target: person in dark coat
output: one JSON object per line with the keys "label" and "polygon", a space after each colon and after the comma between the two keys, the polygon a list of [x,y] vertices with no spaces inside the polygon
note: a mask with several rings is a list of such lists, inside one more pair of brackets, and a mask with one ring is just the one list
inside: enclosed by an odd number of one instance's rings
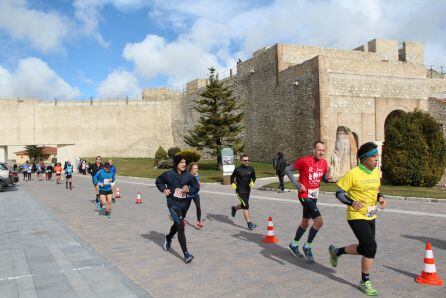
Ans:
{"label": "person in dark coat", "polygon": [[286,164],[286,160],[284,159],[283,154],[282,152],[278,152],[277,157],[277,159],[275,165],[276,175],[278,176],[279,180],[279,187],[280,191],[278,192],[284,192],[284,180]]}

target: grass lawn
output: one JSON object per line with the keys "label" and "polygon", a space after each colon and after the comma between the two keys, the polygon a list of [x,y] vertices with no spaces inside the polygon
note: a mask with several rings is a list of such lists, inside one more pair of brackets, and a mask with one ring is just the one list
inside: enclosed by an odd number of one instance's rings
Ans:
{"label": "grass lawn", "polygon": [[[112,158],[113,162],[117,169],[117,174],[123,176],[129,176],[151,178],[155,178],[165,171],[167,169],[157,169],[153,167],[154,162],[154,158]],[[202,182],[223,182],[222,171],[219,170],[215,160],[201,160],[199,163],[199,171]],[[270,163],[256,162],[251,162],[251,166],[255,169],[257,178],[270,177],[275,175],[274,171]],[[92,163],[96,160],[93,156],[89,158],[82,158]],[[103,157],[101,162],[106,162],[110,157]],[[241,165],[237,160],[236,166]]]}
{"label": "grass lawn", "polygon": [[[408,197],[421,197],[442,199],[446,199],[446,190],[437,188],[414,187],[412,186],[402,186],[382,185],[380,189],[384,195],[390,195]],[[335,192],[337,188],[336,183],[327,183],[329,184],[322,183],[320,188],[322,192],[323,191]],[[294,185],[290,182],[285,182],[285,189],[295,189]],[[267,185],[263,187],[278,188],[279,183],[272,183]]]}

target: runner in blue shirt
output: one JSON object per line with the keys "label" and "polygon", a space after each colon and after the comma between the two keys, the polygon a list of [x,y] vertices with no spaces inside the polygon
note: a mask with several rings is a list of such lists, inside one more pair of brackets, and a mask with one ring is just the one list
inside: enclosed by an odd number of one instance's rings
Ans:
{"label": "runner in blue shirt", "polygon": [[110,165],[107,161],[104,165],[103,169],[100,170],[94,175],[93,180],[94,184],[95,184],[100,196],[100,205],[98,205],[98,212],[102,212],[102,206],[106,204],[106,208],[105,215],[109,219],[111,214],[110,214],[112,195],[113,191],[112,190],[112,184],[115,180],[115,176],[111,173],[110,169]]}
{"label": "runner in blue shirt", "polygon": [[66,167],[65,166],[66,182],[66,189],[68,189],[68,183],[69,185],[70,190],[72,190],[72,177],[74,168],[71,162],[72,161],[68,161]]}

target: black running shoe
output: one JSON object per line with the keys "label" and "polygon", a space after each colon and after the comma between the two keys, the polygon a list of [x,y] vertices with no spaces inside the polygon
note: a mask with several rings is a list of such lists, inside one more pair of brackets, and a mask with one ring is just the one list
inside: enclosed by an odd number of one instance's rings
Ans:
{"label": "black running shoe", "polygon": [[169,240],[166,235],[165,238],[165,239],[163,247],[165,251],[169,251],[171,246],[171,241],[173,240]]}
{"label": "black running shoe", "polygon": [[248,223],[248,229],[250,230],[254,230],[257,226],[255,223],[249,222]]}
{"label": "black running shoe", "polygon": [[291,242],[288,247],[289,249],[295,257],[303,257],[303,255],[299,252],[298,247],[299,246],[293,246]]}
{"label": "black running shoe", "polygon": [[115,198],[112,198],[112,203],[115,203]]}
{"label": "black running shoe", "polygon": [[236,210],[235,206],[231,206],[231,216],[234,217],[235,217],[236,213],[237,210]]}
{"label": "black running shoe", "polygon": [[192,262],[192,261],[194,258],[194,256],[187,252],[185,254],[184,261],[186,264]]}

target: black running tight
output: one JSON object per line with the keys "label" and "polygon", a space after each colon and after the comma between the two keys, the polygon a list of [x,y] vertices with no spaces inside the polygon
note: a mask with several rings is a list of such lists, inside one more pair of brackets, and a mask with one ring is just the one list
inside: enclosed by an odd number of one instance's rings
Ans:
{"label": "black running tight", "polygon": [[173,225],[171,227],[169,234],[167,235],[168,239],[172,239],[177,232],[178,234],[178,240],[182,249],[183,253],[187,252],[187,247],[186,243],[185,230],[184,222],[183,221],[186,210],[179,209],[170,207],[169,210],[171,214],[174,221]]}
{"label": "black running tight", "polygon": [[191,201],[190,201],[189,201],[186,212],[187,213],[191,204],[191,202],[193,200],[196,206],[196,209],[197,221],[201,221],[201,209],[200,200],[200,196],[197,194],[198,195],[194,196]]}

